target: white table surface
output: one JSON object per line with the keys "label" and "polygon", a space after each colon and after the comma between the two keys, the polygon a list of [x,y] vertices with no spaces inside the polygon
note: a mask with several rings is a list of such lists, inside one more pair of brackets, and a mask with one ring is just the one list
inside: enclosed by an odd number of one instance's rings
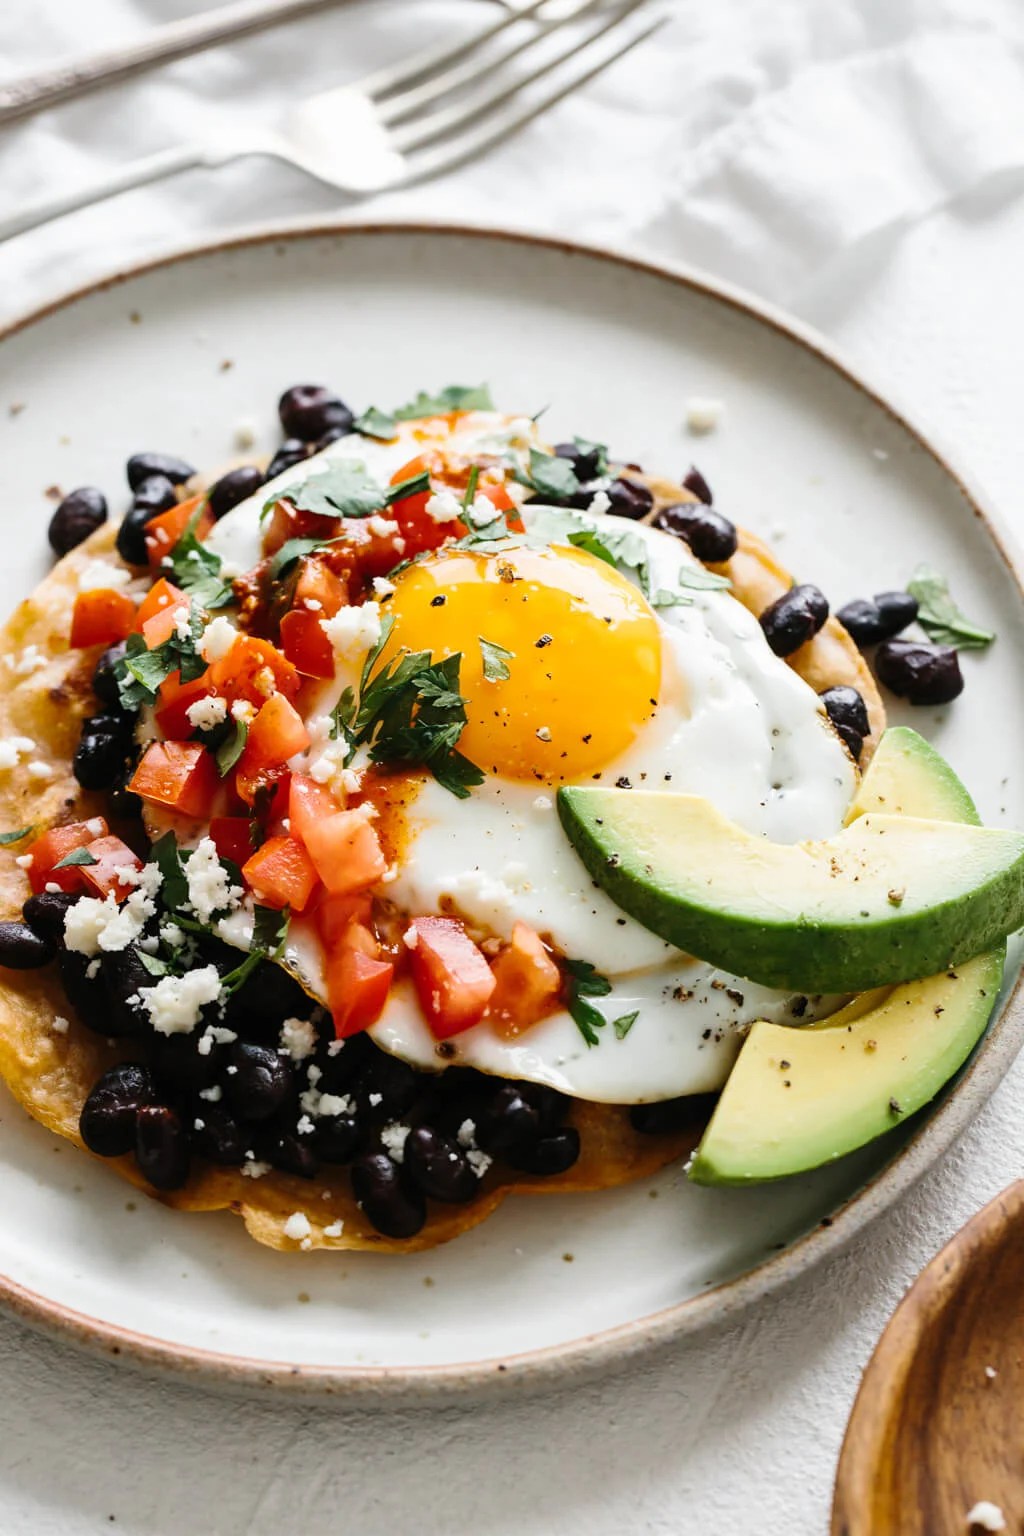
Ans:
{"label": "white table surface", "polygon": [[[83,1357],[0,1317],[0,1530],[7,1536],[78,1536],[108,1530],[150,1536],[243,1536],[432,1533],[617,1536],[627,1532],[820,1536],[826,1530],[836,1456],[861,1370],[903,1289],[945,1240],[1024,1166],[1024,1062],[1020,1062],[959,1144],[914,1192],[835,1260],[735,1323],[574,1391],[482,1407],[376,1412],[226,1399]],[[788,295],[802,317],[820,327],[949,445],[1019,528],[1024,462],[1022,420],[1024,176],[1009,170],[907,228],[886,230],[830,261]],[[212,204],[195,220],[180,217],[190,194],[183,184],[16,242],[0,253],[0,303],[7,312],[113,263],[123,249],[159,244],[174,224],[217,228]],[[99,35],[61,0],[37,0],[4,60],[24,67]],[[258,200],[227,173],[224,223],[329,208],[326,196],[276,172],[266,175]],[[0,141],[0,196],[21,195],[42,128],[29,126]],[[154,1],[109,6],[109,36],[191,7]],[[534,210],[511,180],[503,218],[528,223]],[[72,109],[102,137],[109,100]],[[428,212],[427,191],[388,204],[388,212]],[[685,256],[662,232],[642,241],[649,250]],[[593,196],[612,194],[581,152]],[[606,213],[584,222],[587,234],[616,230]],[[131,87],[131,101],[145,103],[153,83]],[[700,8],[681,3],[687,20]]]}

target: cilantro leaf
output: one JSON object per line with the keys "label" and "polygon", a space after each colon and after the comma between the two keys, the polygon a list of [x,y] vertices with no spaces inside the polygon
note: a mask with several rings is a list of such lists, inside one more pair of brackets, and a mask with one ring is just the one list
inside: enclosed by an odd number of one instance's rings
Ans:
{"label": "cilantro leaf", "polygon": [[696,590],[725,590],[731,588],[732,583],[728,577],[708,570],[697,564],[687,564],[680,568],[677,582],[680,587]]}
{"label": "cilantro leaf", "polygon": [[222,559],[213,551],[206,548],[196,536],[196,529],[203,507],[199,507],[193,515],[182,536],[162,565],[173,574],[174,582],[201,606],[208,609],[222,608],[234,602],[233,588],[220,577]]}
{"label": "cilantro leaf", "polygon": [[9,846],[22,840],[35,830],[35,824],[31,824],[16,830],[0,834],[0,846]]}
{"label": "cilantro leaf", "polygon": [[385,441],[392,439],[397,435],[396,419],[392,416],[371,406],[353,421],[353,429],[362,435]]}
{"label": "cilantro leaf", "polygon": [[265,959],[280,960],[286,946],[290,917],[289,911],[257,906],[254,912],[253,932],[249,950],[240,964],[221,979],[221,994],[229,996],[238,990]]}
{"label": "cilantro leaf", "polygon": [[188,900],[188,885],[174,833],[168,831],[151,847],[151,862],[155,863],[161,875],[160,895],[164,906],[171,911],[178,911]]}
{"label": "cilantro leaf", "polygon": [[449,385],[433,395],[420,391],[412,401],[392,412],[395,420],[406,420],[458,411],[480,410],[489,411],[495,409],[488,385],[471,386]]}
{"label": "cilantro leaf", "polygon": [[568,993],[567,1008],[589,1048],[601,1043],[597,1031],[605,1027],[607,1022],[604,1016],[588,999],[592,997],[604,996],[611,992],[611,985],[606,978],[600,975],[592,964],[586,961],[566,960],[565,965],[570,977]]}
{"label": "cilantro leaf", "polygon": [[167,962],[136,947],[134,952],[144,969],[152,976],[161,977],[171,973],[171,969]]}
{"label": "cilantro leaf", "polygon": [[79,866],[87,866],[96,865],[99,861],[85,846],[73,850],[66,855],[52,867],[56,869]]}
{"label": "cilantro leaf", "polygon": [[626,1038],[639,1016],[639,1009],[632,1012],[622,1015],[612,1021],[612,1026],[617,1039],[622,1040]]}
{"label": "cilantro leaf", "polygon": [[288,539],[276,553],[271,562],[269,573],[272,580],[282,575],[296,561],[325,546],[329,541],[305,537]]}
{"label": "cilantro leaf", "polygon": [[469,471],[466,488],[462,500],[463,511],[469,511],[472,507],[475,500],[479,478],[480,470],[478,465],[474,464]]}
{"label": "cilantro leaf", "polygon": [[515,653],[497,644],[480,637],[479,642],[483,660],[483,675],[486,681],[502,681],[510,678],[510,672],[506,663]]}
{"label": "cilantro leaf", "polygon": [[199,652],[198,646],[204,627],[202,615],[197,605],[192,602],[189,613],[188,633],[183,637],[174,630],[165,642],[151,650],[147,648],[144,638],[136,633],[127,638],[125,655],[117,663],[114,670],[122,706],[129,710],[138,710],[142,705],[154,703],[160,686],[173,671],[180,671],[182,682],[193,681],[206,670],[206,662]]}
{"label": "cilantro leaf", "polygon": [[918,600],[919,607],[917,621],[932,642],[962,649],[983,649],[995,640],[994,632],[983,629],[969,621],[952,598],[947,579],[929,567],[921,565],[907,584],[907,591]]}
{"label": "cilantro leaf", "polygon": [[580,484],[571,461],[554,455],[550,455],[531,447],[529,457],[529,473],[516,472],[516,478],[531,489],[539,498],[559,503],[566,501],[580,491]]}
{"label": "cilantro leaf", "polygon": [[[329,516],[363,517],[382,511],[401,499],[430,489],[430,475],[425,471],[386,489],[372,485],[372,498],[368,493],[360,505],[364,510],[355,510],[357,503],[354,498],[347,501],[344,507],[332,503],[329,499],[321,500],[319,493],[303,495],[311,485],[316,486],[320,481],[309,482],[294,495],[290,492],[283,493],[296,507]],[[344,542],[348,535],[342,534],[328,539],[301,537],[287,540],[272,558],[269,574],[273,580],[279,577],[297,560],[328,546]]]}
{"label": "cilantro leaf", "polygon": [[219,776],[224,778],[237,763],[245,747],[248,736],[248,725],[245,719],[232,719],[229,723],[232,728],[217,747],[214,754]]}

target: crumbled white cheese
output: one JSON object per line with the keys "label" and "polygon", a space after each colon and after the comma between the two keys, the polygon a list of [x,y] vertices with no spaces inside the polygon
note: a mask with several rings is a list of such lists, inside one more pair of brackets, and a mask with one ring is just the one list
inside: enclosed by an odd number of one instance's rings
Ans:
{"label": "crumbled white cheese", "polygon": [[128,586],[132,579],[132,574],[126,567],[112,564],[100,559],[94,559],[84,566],[78,576],[78,587],[80,591],[104,589],[120,590]]}
{"label": "crumbled white cheese", "polygon": [[156,911],[155,904],[144,887],[132,892],[119,907],[113,891],[102,900],[91,897],[82,897],[67,909],[64,919],[65,944],[68,949],[91,958],[100,951],[113,952],[124,950],[140,936],[147,921]]}
{"label": "crumbled white cheese", "polygon": [[338,656],[350,659],[361,656],[378,643],[381,631],[380,605],[372,600],[362,604],[344,607],[332,618],[319,621],[320,625]]}
{"label": "crumbled white cheese", "polygon": [[218,1000],[220,993],[220,977],[215,966],[211,965],[189,972],[182,977],[164,976],[153,987],[141,988],[138,995],[149,1015],[154,1031],[166,1035],[191,1032],[199,1021],[203,1007]]}
{"label": "crumbled white cheese", "polygon": [[291,1240],[297,1241],[310,1236],[312,1229],[308,1219],[304,1213],[296,1211],[289,1216],[283,1226],[284,1235]]}
{"label": "crumbled white cheese", "polygon": [[386,598],[394,593],[396,589],[395,584],[386,578],[377,576],[373,578],[372,584],[374,595],[378,600]]}
{"label": "crumbled white cheese", "polygon": [[478,1148],[472,1148],[466,1151],[467,1160],[478,1179],[482,1179],[492,1164],[493,1159],[486,1153]]}
{"label": "crumbled white cheese", "polygon": [[250,701],[243,699],[232,702],[230,714],[234,720],[248,724],[254,719],[257,712],[255,707]]}
{"label": "crumbled white cheese", "polygon": [[263,1177],[272,1170],[272,1164],[255,1160],[251,1160],[244,1163],[241,1169],[242,1175],[254,1179],[258,1179]]}
{"label": "crumbled white cheese", "polygon": [[476,1131],[476,1123],[470,1118],[466,1118],[459,1127],[457,1133],[457,1139],[460,1146],[467,1149],[476,1147],[475,1135]]}
{"label": "crumbled white cheese", "polygon": [[241,450],[251,448],[257,440],[255,422],[250,418],[242,417],[236,422],[233,433],[233,444]]}
{"label": "crumbled white cheese", "polygon": [[227,718],[227,702],[222,698],[210,696],[198,700],[187,708],[186,712],[189,722],[195,729],[212,730]]}
{"label": "crumbled white cheese", "polygon": [[550,796],[541,794],[532,801],[533,809],[539,812],[550,812],[553,808],[554,802]]}
{"label": "crumbled white cheese", "polygon": [[550,728],[546,726],[542,726],[536,729],[535,734],[538,740],[547,743],[552,740],[552,733]]}
{"label": "crumbled white cheese", "polygon": [[[210,1055],[215,1044],[229,1044],[237,1040],[237,1034],[230,1029],[211,1025],[206,1029],[197,1042],[197,1053],[204,1057]],[[229,1076],[237,1074],[237,1066],[229,1065],[226,1069]]]}
{"label": "crumbled white cheese", "polygon": [[609,495],[603,490],[598,490],[591,500],[586,510],[591,515],[598,516],[608,513],[612,505]]}
{"label": "crumbled white cheese", "polygon": [[321,1093],[317,1108],[317,1114],[322,1117],[332,1118],[344,1114],[352,1114],[355,1110],[355,1102],[349,1095],[339,1095],[327,1093]]}
{"label": "crumbled white cheese", "polygon": [[331,1238],[340,1238],[344,1230],[344,1221],[339,1219],[324,1228],[324,1236]]}
{"label": "crumbled white cheese", "polygon": [[186,935],[183,929],[177,923],[169,922],[162,925],[160,929],[159,937],[168,947],[176,949],[181,947],[185,943]]}
{"label": "crumbled white cheese", "polygon": [[193,1128],[197,1131],[201,1131],[205,1129],[206,1121],[199,1117],[196,1117],[193,1122]]}
{"label": "crumbled white cheese", "polygon": [[191,606],[180,605],[176,611],[175,624],[175,632],[178,639],[184,642],[190,641],[191,635]]}
{"label": "crumbled white cheese", "polygon": [[383,1101],[383,1097],[380,1093],[374,1092],[368,1095],[368,1101],[371,1107],[377,1107]]}
{"label": "crumbled white cheese", "polygon": [[302,600],[304,608],[312,612],[317,612],[322,611],[323,605],[321,601],[317,599],[307,597]]}
{"label": "crumbled white cheese", "polygon": [[985,1370],[985,1375],[988,1377],[989,1381],[994,1381],[999,1374],[994,1365],[986,1365]]}
{"label": "crumbled white cheese", "polygon": [[303,1061],[314,1053],[316,1042],[316,1032],[311,1022],[289,1017],[281,1025],[280,1040],[281,1051],[296,1062]]}
{"label": "crumbled white cheese", "polygon": [[220,1085],[214,1084],[213,1086],[199,1091],[199,1098],[207,1102],[216,1103],[220,1101],[222,1097],[222,1089]]}
{"label": "crumbled white cheese", "polygon": [[304,1135],[313,1134],[315,1127],[312,1119],[307,1114],[303,1114],[298,1120],[296,1128],[299,1135]]}
{"label": "crumbled white cheese", "polygon": [[686,424],[689,431],[695,434],[702,435],[714,431],[718,425],[724,408],[723,403],[720,399],[711,397],[691,396],[686,403]]}
{"label": "crumbled white cheese", "polygon": [[103,834],[105,830],[105,826],[102,818],[94,817],[85,822],[85,826],[93,836],[99,836]]}
{"label": "crumbled white cheese", "polygon": [[[448,489],[442,489],[431,496],[425,504],[425,512],[435,523],[442,524],[455,521],[460,518],[463,509],[461,499]],[[491,510],[493,515],[493,506]]]}
{"label": "crumbled white cheese", "polygon": [[20,651],[6,657],[5,661],[8,668],[19,676],[26,676],[46,666],[48,659],[36,644],[28,644]]}
{"label": "crumbled white cheese", "polygon": [[273,671],[269,666],[264,666],[253,676],[253,685],[258,693],[265,699],[269,699],[276,691],[276,677]]}
{"label": "crumbled white cheese", "polygon": [[404,1146],[411,1130],[410,1126],[396,1122],[390,1122],[381,1129],[380,1136],[381,1142],[385,1150],[396,1164],[404,1163]]}
{"label": "crumbled white cheese", "polygon": [[157,954],[159,947],[159,938],[153,934],[139,939],[136,946],[141,950],[151,955]]}
{"label": "crumbled white cheese", "polygon": [[0,770],[12,769],[17,766],[19,758],[35,750],[35,742],[30,738],[19,736],[13,736],[5,738],[0,738]]}
{"label": "crumbled white cheese", "polygon": [[341,788],[341,775],[346,772],[345,761],[348,751],[348,744],[340,739],[327,743],[316,759],[312,759],[309,765],[309,775],[319,784],[328,785],[337,779]]}
{"label": "crumbled white cheese", "polygon": [[419,942],[418,933],[415,924],[411,924],[402,935],[404,945],[410,950],[415,950]]}
{"label": "crumbled white cheese", "polygon": [[183,865],[188,884],[188,897],[189,905],[201,922],[208,923],[216,912],[223,912],[239,904],[243,895],[241,887],[231,885],[228,872],[220,862],[213,839],[204,836]]}
{"label": "crumbled white cheese", "polygon": [[989,1532],[1001,1532],[1006,1530],[1006,1522],[1002,1509],[991,1501],[983,1500],[975,1504],[965,1517],[968,1529],[974,1527]]}
{"label": "crumbled white cheese", "polygon": [[28,775],[33,779],[39,781],[44,781],[48,780],[54,776],[55,770],[49,765],[41,761],[35,760],[28,763],[27,768]]}
{"label": "crumbled white cheese", "polygon": [[23,854],[15,858],[15,863],[21,868],[26,870],[32,867],[34,860],[33,854]]}
{"label": "crumbled white cheese", "polygon": [[90,981],[96,979],[100,972],[101,966],[101,959],[98,957],[89,962],[85,971],[86,979]]}
{"label": "crumbled white cheese", "polygon": [[367,521],[366,526],[372,535],[382,538],[388,538],[399,532],[399,525],[397,521],[388,519],[378,515],[373,515]]}
{"label": "crumbled white cheese", "polygon": [[212,663],[222,658],[229,650],[240,633],[225,616],[218,616],[209,623],[201,636],[198,648],[207,662]]}
{"label": "crumbled white cheese", "polygon": [[51,1022],[51,1027],[53,1031],[59,1034],[67,1034],[69,1027],[69,1021],[66,1017],[60,1016],[55,1016]]}

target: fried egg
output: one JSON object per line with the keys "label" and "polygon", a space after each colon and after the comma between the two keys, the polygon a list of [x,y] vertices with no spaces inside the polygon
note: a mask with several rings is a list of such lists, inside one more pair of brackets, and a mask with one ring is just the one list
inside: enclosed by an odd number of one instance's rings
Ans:
{"label": "fried egg", "polygon": [[[707,796],[740,825],[780,843],[829,836],[840,828],[857,773],[808,685],[770,651],[757,619],[727,592],[693,584],[704,574],[679,539],[599,512],[572,515],[574,532],[634,539],[648,576],[610,564],[564,532],[548,545],[541,542],[553,511],[531,502],[521,509],[529,542],[434,552],[398,573],[380,608],[393,620],[380,665],[404,651],[461,656],[460,687],[468,719],[457,746],[485,777],[464,800],[424,775],[403,802],[401,834],[385,896],[398,915],[458,914],[478,939],[508,940],[516,921],[525,922],[564,956],[594,965],[611,990],[591,1001],[607,1023],[589,1046],[568,1011],[558,1011],[511,1040],[500,1036],[486,1020],[438,1047],[407,979],[398,981],[372,1034],[379,1046],[427,1070],[459,1062],[502,1077],[531,1079],[593,1101],[631,1103],[715,1090],[725,1081],[747,1024],[758,1017],[783,1022],[826,1015],[838,999],[799,999],[750,984],[682,954],[624,915],[591,880],[559,825],[554,796],[563,783],[600,782],[638,790],[667,788]],[[411,424],[397,445],[347,438],[271,483],[269,494],[305,478],[336,457],[358,457],[382,482],[431,440],[421,425]],[[537,435],[532,422],[477,411],[463,418],[456,435],[439,420],[437,438],[469,455],[525,451]],[[259,558],[258,513],[266,491],[219,522],[208,544],[244,569]],[[319,948],[304,924],[293,921],[287,960],[316,996],[326,996]],[[345,657],[310,709],[312,725],[326,718],[344,687],[357,683],[369,647]],[[307,770],[325,742],[314,730],[314,745],[292,766]]]}

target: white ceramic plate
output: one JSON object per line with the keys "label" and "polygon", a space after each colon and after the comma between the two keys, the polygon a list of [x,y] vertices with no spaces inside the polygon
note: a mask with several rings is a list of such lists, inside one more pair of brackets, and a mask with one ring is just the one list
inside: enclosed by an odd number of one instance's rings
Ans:
{"label": "white ceramic plate", "polygon": [[[961,771],[991,822],[1024,825],[1024,716],[1005,707],[1017,694],[1024,625],[1017,581],[979,505],[939,454],[814,338],[738,295],[701,279],[592,250],[468,230],[354,226],[266,234],[139,269],[33,315],[3,338],[0,413],[2,608],[11,608],[45,570],[46,487],[97,483],[121,498],[125,456],[141,448],[162,448],[211,467],[232,456],[237,425],[251,422],[263,451],[276,442],[276,396],[296,380],[328,380],[353,404],[389,404],[421,387],[489,379],[499,405],[532,412],[550,404],[546,425],[555,439],[580,432],[655,470],[680,474],[695,457],[725,511],[772,541],[798,577],[818,581],[836,602],[903,583],[922,558],[955,575],[957,596],[1000,633],[989,655],[966,657],[967,692],[950,712],[910,712]],[[3,1099],[1,1133],[0,1302],[94,1347],[236,1382],[364,1394],[436,1393],[522,1378],[566,1377],[725,1315],[817,1260],[890,1202],[943,1151],[999,1080],[1021,1043],[1022,1013],[1007,1011],[937,1114],[818,1174],[751,1191],[700,1191],[673,1168],[648,1183],[603,1195],[509,1200],[490,1221],[448,1246],[418,1257],[282,1255],[255,1246],[231,1215],[181,1216],[132,1192],[100,1164],[52,1138]],[[683,423],[688,395],[721,397],[725,414],[715,436],[688,440]]]}

